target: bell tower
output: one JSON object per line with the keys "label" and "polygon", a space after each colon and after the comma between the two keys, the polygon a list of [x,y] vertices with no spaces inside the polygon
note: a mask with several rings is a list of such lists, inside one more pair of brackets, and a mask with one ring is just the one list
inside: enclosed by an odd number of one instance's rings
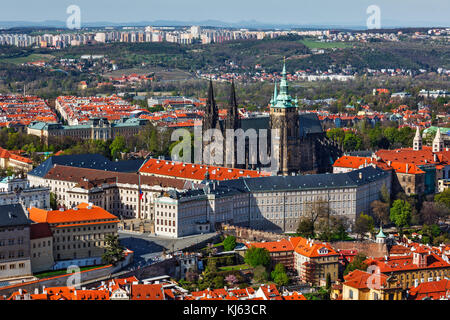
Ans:
{"label": "bell tower", "polygon": [[297,107],[297,100],[292,98],[289,94],[285,61],[284,61],[282,73],[281,72],[282,77],[280,83],[280,93],[277,92],[277,83],[275,82],[274,94],[270,104],[270,128],[272,129],[272,133],[275,137],[274,142],[274,148],[278,149],[278,163],[278,172],[275,174],[288,175],[292,172],[296,172],[300,166],[300,156],[298,153],[298,142],[300,139],[298,110]]}

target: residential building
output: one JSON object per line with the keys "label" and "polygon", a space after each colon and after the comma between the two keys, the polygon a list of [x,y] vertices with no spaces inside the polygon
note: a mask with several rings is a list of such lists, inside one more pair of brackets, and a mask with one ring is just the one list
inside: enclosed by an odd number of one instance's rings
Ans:
{"label": "residential building", "polygon": [[17,172],[27,172],[33,169],[33,162],[31,159],[22,156],[16,152],[6,150],[0,147],[0,168],[5,169],[11,169]]}
{"label": "residential building", "polygon": [[32,276],[30,253],[30,221],[27,217],[25,210],[21,204],[9,204],[7,205],[0,205],[0,280],[7,281],[28,278]]}
{"label": "residential building", "polygon": [[344,276],[344,281],[342,284],[342,300],[402,300],[402,288],[395,276],[390,276],[383,274],[376,274],[363,271],[357,269]]}
{"label": "residential building", "polygon": [[63,209],[51,211],[35,208],[29,209],[29,216],[32,221],[39,223],[48,223],[50,229],[53,236],[53,254],[55,261],[60,262],[54,268],[66,267],[72,264],[76,264],[81,266],[101,264],[102,260],[102,255],[105,251],[106,243],[106,237],[109,235],[117,235],[117,225],[119,221],[116,216],[99,207],[89,204],[83,203],[73,208],[66,210]]}
{"label": "residential building", "polygon": [[439,280],[450,277],[450,264],[448,261],[448,257],[444,254],[439,254],[432,251],[428,248],[422,246],[420,247],[413,247],[408,255],[388,256],[377,258],[371,258],[366,260],[365,262],[369,267],[374,266],[379,267],[380,273],[391,276],[395,276],[400,283],[403,290],[407,289],[414,286],[415,287],[424,282],[439,281]]}
{"label": "residential building", "polygon": [[408,290],[408,294],[407,299],[410,300],[450,300],[450,279],[442,279],[441,280],[421,283],[417,287],[412,287]]}
{"label": "residential building", "polygon": [[13,176],[9,176],[11,177],[6,177],[0,180],[0,205],[5,204],[14,204],[18,203],[22,204],[26,208],[35,207],[44,209],[50,207],[50,189],[46,187],[30,187],[28,180],[24,179],[16,178]]}

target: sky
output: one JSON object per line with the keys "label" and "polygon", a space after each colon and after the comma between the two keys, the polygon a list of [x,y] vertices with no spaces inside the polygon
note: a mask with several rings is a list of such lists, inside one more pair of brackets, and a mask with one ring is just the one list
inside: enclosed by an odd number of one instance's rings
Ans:
{"label": "sky", "polygon": [[420,26],[450,26],[450,0],[444,0],[37,0],[2,0],[0,12],[0,22],[9,21],[19,21],[38,22],[51,20],[66,21],[69,15],[66,11],[68,6],[73,5],[79,6],[81,10],[81,23],[105,21],[117,23],[123,22],[165,20],[192,21],[217,20],[226,22],[257,21],[262,23],[308,25],[324,25],[349,24],[365,25],[369,15],[365,12],[370,5],[376,5],[380,8],[381,18],[381,27],[397,25]]}

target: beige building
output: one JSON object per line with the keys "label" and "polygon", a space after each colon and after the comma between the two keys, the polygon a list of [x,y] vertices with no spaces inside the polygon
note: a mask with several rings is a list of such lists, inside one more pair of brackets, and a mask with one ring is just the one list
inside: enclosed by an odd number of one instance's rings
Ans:
{"label": "beige building", "polygon": [[119,221],[116,216],[99,207],[84,203],[72,209],[66,210],[61,209],[59,210],[50,211],[34,208],[29,209],[29,215],[31,220],[38,223],[48,223],[50,229],[53,236],[53,255],[56,261],[63,261],[75,262],[79,265],[101,264],[101,257],[105,251],[106,242],[105,242],[107,235],[117,235],[117,225]]}
{"label": "beige building", "polygon": [[[50,188],[50,191],[56,195],[56,199],[58,203],[66,208],[71,208],[82,203],[91,203],[95,206],[98,206],[119,217],[127,219],[143,217],[142,218],[154,221],[154,203],[156,198],[164,192],[170,190],[182,190],[192,184],[180,179],[146,176],[140,176],[135,173],[124,173],[92,169],[56,165],[42,178],[37,178],[29,183],[35,185],[40,184]],[[139,195],[139,187],[142,192],[141,198]]]}

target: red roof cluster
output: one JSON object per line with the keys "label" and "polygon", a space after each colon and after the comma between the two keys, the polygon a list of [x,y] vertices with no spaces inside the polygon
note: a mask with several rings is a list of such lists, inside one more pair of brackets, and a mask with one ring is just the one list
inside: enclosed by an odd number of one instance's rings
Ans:
{"label": "red roof cluster", "polygon": [[220,181],[225,180],[237,179],[241,177],[256,177],[269,176],[270,173],[253,170],[249,170],[212,166],[164,160],[156,159],[149,159],[139,170],[140,173],[148,175],[174,177],[188,180],[203,181],[208,171],[209,175],[209,180],[218,180]]}
{"label": "red roof cluster", "polygon": [[57,118],[55,113],[50,108],[44,100],[38,97],[32,96],[8,95],[0,95],[0,126],[9,126],[18,124],[27,125],[33,121],[50,122],[48,123],[57,122]]}

